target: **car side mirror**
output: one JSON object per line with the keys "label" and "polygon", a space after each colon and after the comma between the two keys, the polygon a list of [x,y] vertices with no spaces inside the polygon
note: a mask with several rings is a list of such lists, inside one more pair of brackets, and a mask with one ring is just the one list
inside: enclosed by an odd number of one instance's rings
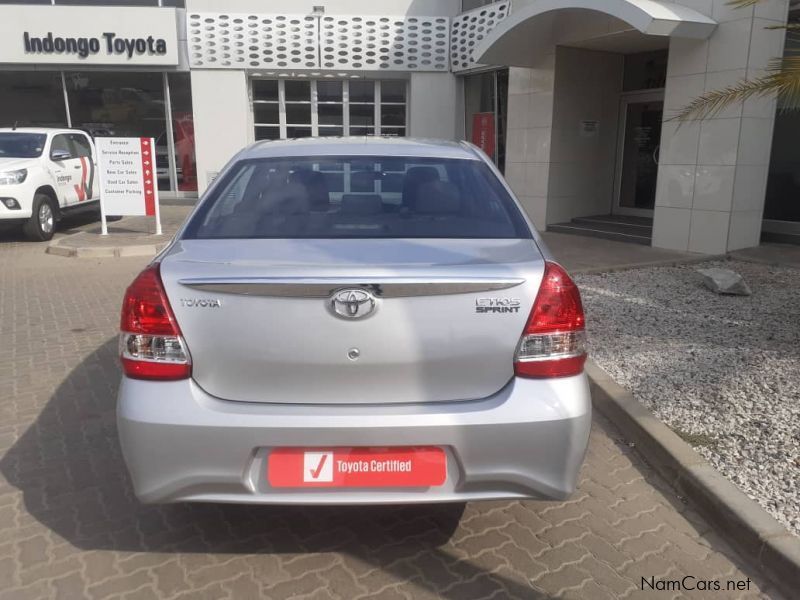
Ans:
{"label": "car side mirror", "polygon": [[67,160],[71,158],[71,154],[69,151],[61,149],[56,149],[51,151],[50,155],[50,159],[54,161],[62,161]]}

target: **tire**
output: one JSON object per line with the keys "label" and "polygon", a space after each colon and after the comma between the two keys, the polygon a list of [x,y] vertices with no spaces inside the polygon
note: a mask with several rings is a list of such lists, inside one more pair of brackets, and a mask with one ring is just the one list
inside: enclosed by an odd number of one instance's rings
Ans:
{"label": "tire", "polygon": [[30,218],[23,226],[23,230],[26,237],[32,241],[48,241],[53,238],[56,222],[56,213],[55,204],[51,198],[44,194],[35,194],[32,208],[32,214]]}

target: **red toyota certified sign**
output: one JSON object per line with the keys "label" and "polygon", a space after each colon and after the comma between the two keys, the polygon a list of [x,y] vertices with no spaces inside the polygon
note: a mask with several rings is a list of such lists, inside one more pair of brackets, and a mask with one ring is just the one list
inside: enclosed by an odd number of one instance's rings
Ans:
{"label": "red toyota certified sign", "polygon": [[268,459],[268,480],[272,487],[429,487],[442,485],[446,479],[446,455],[440,447],[401,447],[396,448],[279,448],[272,451]]}

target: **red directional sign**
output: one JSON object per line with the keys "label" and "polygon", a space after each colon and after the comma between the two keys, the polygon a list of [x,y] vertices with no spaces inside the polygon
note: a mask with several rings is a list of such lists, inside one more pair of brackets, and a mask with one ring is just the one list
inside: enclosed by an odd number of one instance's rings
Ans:
{"label": "red directional sign", "polygon": [[143,185],[145,208],[145,216],[155,216],[155,184],[154,179],[151,175],[151,171],[148,168],[150,164],[150,159],[152,151],[152,138],[140,138],[141,156],[141,160],[143,176]]}

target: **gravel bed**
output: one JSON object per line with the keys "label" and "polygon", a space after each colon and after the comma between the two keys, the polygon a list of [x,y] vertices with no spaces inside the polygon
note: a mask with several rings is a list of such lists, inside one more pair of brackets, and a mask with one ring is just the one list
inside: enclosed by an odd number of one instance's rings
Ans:
{"label": "gravel bed", "polygon": [[[800,270],[732,261],[575,276],[586,308],[591,356],[597,363],[741,489],[796,534],[800,535]],[[751,297],[719,296],[704,287],[696,268],[725,267],[741,273],[754,292]]]}

